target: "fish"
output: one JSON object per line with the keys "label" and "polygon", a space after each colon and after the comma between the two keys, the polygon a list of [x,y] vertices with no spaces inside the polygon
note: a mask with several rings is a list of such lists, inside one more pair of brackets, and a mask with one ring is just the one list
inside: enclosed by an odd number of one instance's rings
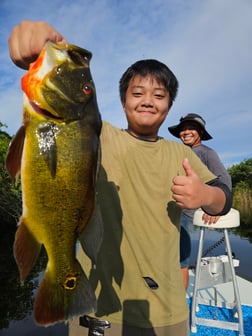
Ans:
{"label": "fish", "polygon": [[[34,307],[34,318],[37,325],[48,326],[69,319],[78,315],[87,314],[96,310],[97,301],[93,290],[76,256],[78,239],[86,230],[91,238],[90,245],[94,244],[95,236],[90,229],[90,223],[95,226],[96,202],[96,182],[100,159],[100,135],[102,124],[96,96],[96,92],[89,65],[92,55],[90,51],[71,44],[60,44],[47,41],[36,61],[31,64],[28,70],[20,80],[23,93],[23,109],[22,124],[10,143],[6,160],[6,168],[13,180],[21,178],[22,196],[22,213],[18,223],[13,249],[21,280],[26,279],[40,254],[42,244],[47,254],[48,261],[35,298]],[[81,241],[88,257],[94,262],[102,238],[97,237],[97,251],[92,245],[89,254],[88,241]],[[97,230],[101,236],[102,230]]]}

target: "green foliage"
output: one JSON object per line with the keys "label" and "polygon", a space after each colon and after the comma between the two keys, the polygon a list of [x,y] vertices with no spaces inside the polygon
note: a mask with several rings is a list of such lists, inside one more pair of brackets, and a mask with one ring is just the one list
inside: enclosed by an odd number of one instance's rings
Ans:
{"label": "green foliage", "polygon": [[5,160],[11,138],[2,128],[7,127],[0,122],[0,228],[1,232],[0,237],[0,262],[1,266],[0,279],[1,286],[0,295],[0,330],[8,327],[11,320],[21,320],[25,318],[27,314],[31,314],[33,309],[33,302],[34,298],[33,293],[37,286],[39,273],[44,269],[47,261],[47,255],[43,248],[39,259],[25,282],[21,284],[19,273],[13,253],[13,247],[18,220],[21,214],[22,205],[21,194],[21,185],[19,180],[14,186],[5,167]]}
{"label": "green foliage", "polygon": [[2,131],[2,127],[6,126],[0,122],[0,214],[1,222],[4,221],[16,223],[21,213],[21,185],[19,180],[15,186],[6,169],[5,165],[5,161],[8,148],[11,138],[6,132]]}
{"label": "green foliage", "polygon": [[241,225],[239,230],[245,230],[247,233],[250,232],[250,238],[252,238],[252,230],[249,229],[251,225],[252,221],[252,158],[245,160],[238,164],[231,166],[228,170],[232,178],[233,190],[233,207],[239,210],[241,219]]}
{"label": "green foliage", "polygon": [[248,188],[246,184],[242,181],[236,185],[233,192],[233,207],[239,210],[240,211],[241,221],[246,225],[250,225],[251,227],[252,219],[252,190]]}
{"label": "green foliage", "polygon": [[251,189],[252,189],[252,158],[248,159],[247,159],[238,164],[236,164],[227,169],[232,178],[233,187],[235,188],[237,184],[243,182],[245,186]]}

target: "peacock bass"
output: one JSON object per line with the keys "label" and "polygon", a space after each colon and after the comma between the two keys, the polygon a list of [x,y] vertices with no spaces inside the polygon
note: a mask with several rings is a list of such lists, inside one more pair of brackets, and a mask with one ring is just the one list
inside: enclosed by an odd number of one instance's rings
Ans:
{"label": "peacock bass", "polygon": [[[34,308],[35,321],[41,325],[47,326],[61,321],[65,321],[74,316],[88,313],[96,309],[96,298],[87,278],[76,258],[76,241],[88,226],[94,213],[95,205],[95,187],[97,170],[99,159],[99,137],[102,125],[96,98],[95,88],[91,75],[89,65],[92,54],[86,50],[69,44],[58,44],[48,41],[35,62],[31,64],[28,71],[22,78],[21,82],[24,93],[23,118],[23,124],[11,142],[6,161],[6,167],[10,175],[15,180],[21,172],[22,196],[23,208],[21,217],[19,221],[14,244],[14,253],[20,274],[21,280],[26,279],[38,257],[43,243],[49,260],[35,299]],[[84,248],[88,252],[87,244]]]}

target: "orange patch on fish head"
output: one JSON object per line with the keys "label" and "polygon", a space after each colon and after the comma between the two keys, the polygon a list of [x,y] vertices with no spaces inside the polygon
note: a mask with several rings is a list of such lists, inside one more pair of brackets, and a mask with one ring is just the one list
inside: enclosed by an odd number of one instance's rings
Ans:
{"label": "orange patch on fish head", "polygon": [[44,47],[36,61],[30,64],[28,72],[22,77],[21,82],[21,86],[23,91],[27,96],[29,100],[36,102],[38,102],[39,98],[39,92],[42,79],[39,75],[39,72],[42,66],[46,53],[46,47]]}

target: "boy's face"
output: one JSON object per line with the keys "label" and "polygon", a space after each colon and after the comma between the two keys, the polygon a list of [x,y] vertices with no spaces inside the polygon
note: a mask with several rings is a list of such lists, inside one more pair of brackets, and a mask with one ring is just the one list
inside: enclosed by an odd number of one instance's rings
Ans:
{"label": "boy's face", "polygon": [[149,76],[143,77],[136,75],[130,82],[126,94],[126,98],[123,107],[127,117],[129,130],[136,136],[143,136],[150,140],[156,140],[159,128],[167,116],[169,109],[170,96],[163,84],[159,83],[153,78]]}

